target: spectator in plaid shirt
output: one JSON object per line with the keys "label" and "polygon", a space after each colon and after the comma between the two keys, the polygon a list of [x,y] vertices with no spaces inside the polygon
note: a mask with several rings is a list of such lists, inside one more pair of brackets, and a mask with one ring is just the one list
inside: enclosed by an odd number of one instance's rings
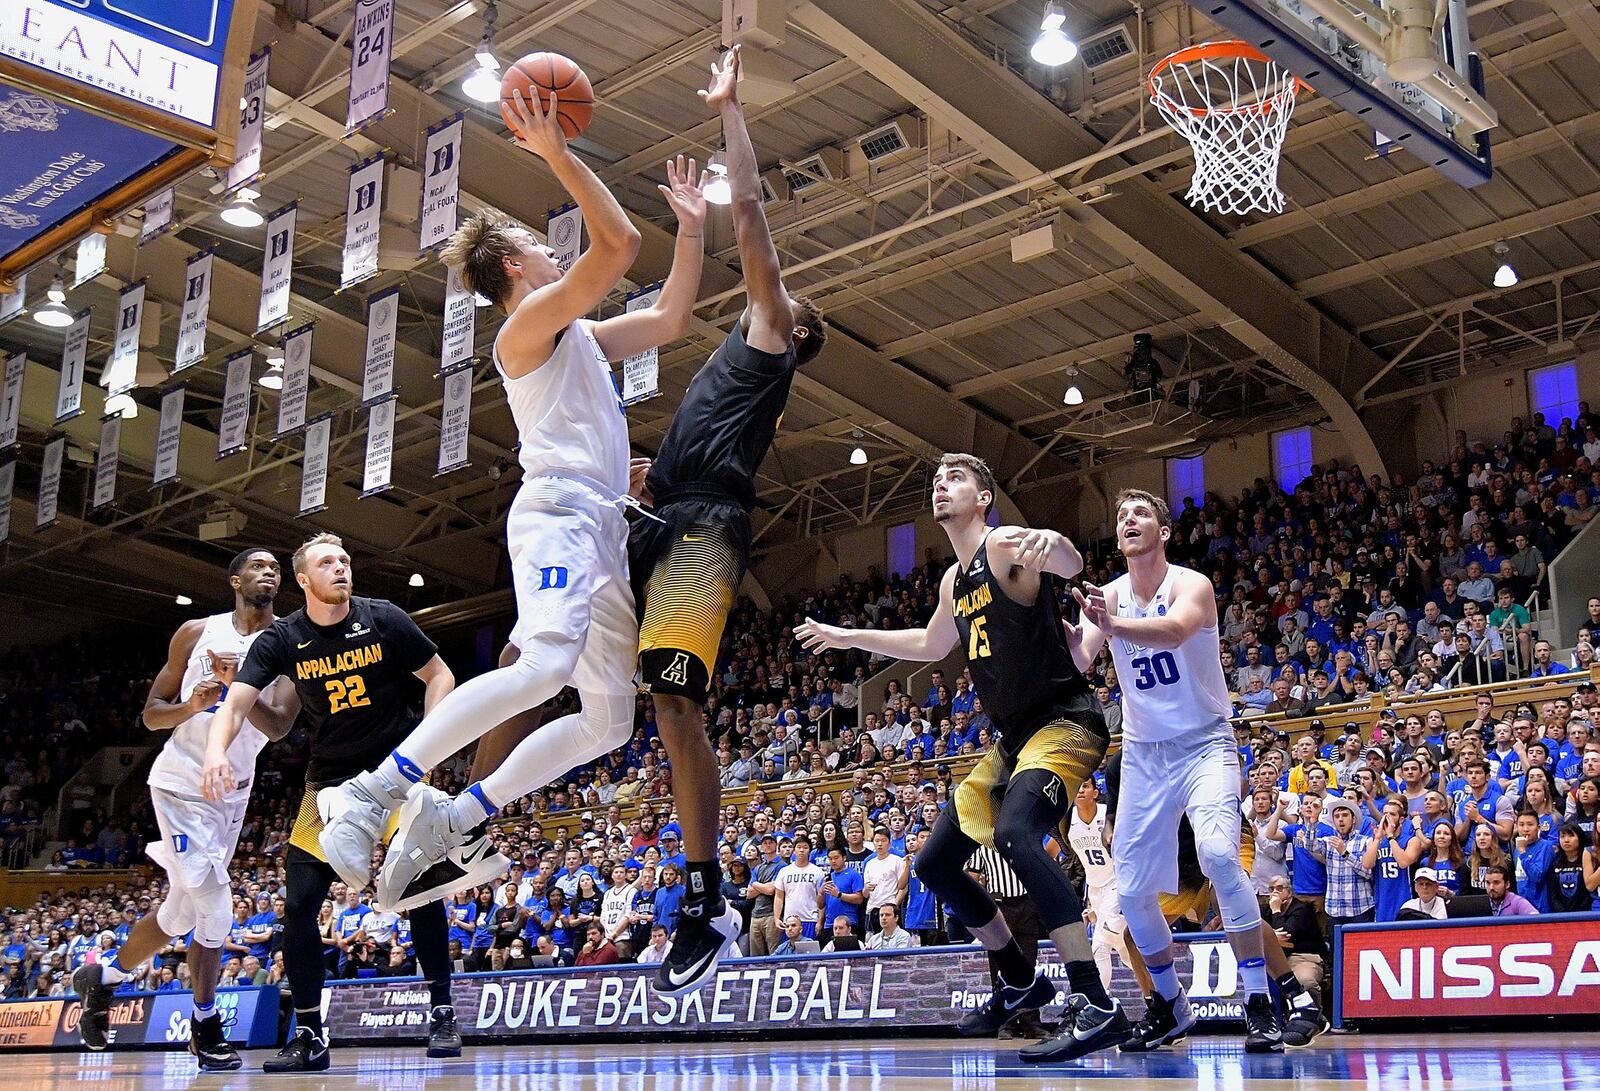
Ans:
{"label": "spectator in plaid shirt", "polygon": [[1370,838],[1355,832],[1358,816],[1355,806],[1347,800],[1338,797],[1331,805],[1331,815],[1336,834],[1318,839],[1312,852],[1326,866],[1327,875],[1326,913],[1331,924],[1369,923],[1374,920],[1375,896],[1371,869],[1364,865],[1363,858]]}

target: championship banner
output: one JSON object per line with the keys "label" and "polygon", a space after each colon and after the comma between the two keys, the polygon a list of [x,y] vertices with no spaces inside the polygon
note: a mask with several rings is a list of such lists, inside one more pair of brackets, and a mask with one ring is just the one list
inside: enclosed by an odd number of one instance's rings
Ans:
{"label": "championship banner", "polygon": [[446,288],[441,345],[440,372],[445,374],[469,364],[473,359],[476,305],[473,293],[466,288],[457,269],[446,267]]}
{"label": "championship banner", "polygon": [[197,253],[187,260],[185,276],[185,294],[179,322],[173,375],[198,363],[205,357],[205,340],[212,284],[211,280],[213,252],[209,249]]}
{"label": "championship banner", "polygon": [[74,321],[65,334],[56,408],[55,423],[58,425],[82,413],[82,386],[91,315],[91,310],[87,308],[74,316]]}
{"label": "championship banner", "polygon": [[266,221],[265,248],[266,256],[263,267],[257,333],[261,332],[287,319],[289,309],[297,202],[291,202],[271,214]]}
{"label": "championship banner", "polygon": [[364,407],[389,398],[394,394],[394,373],[399,286],[372,297],[368,302],[367,329],[361,401]]}
{"label": "championship banner", "polygon": [[16,461],[13,459],[0,466],[0,543],[4,543],[9,539]]}
{"label": "championship banner", "polygon": [[175,188],[168,188],[145,203],[139,241],[140,247],[171,230],[175,195]]}
{"label": "championship banner", "polygon": [[354,23],[350,38],[352,58],[350,80],[350,91],[345,132],[346,138],[387,113],[394,10],[394,0],[357,0]]}
{"label": "championship banner", "polygon": [[94,231],[80,239],[76,249],[74,272],[71,288],[75,289],[105,271],[107,258],[107,236]]}
{"label": "championship banner", "polygon": [[[346,223],[342,255],[340,290],[377,274],[383,182],[385,162],[383,155],[379,155],[350,167],[347,195]],[[392,0],[382,0],[387,6]]]}
{"label": "championship banner", "polygon": [[1335,947],[1338,986],[1333,1013],[1335,1027],[1351,1019],[1416,1020],[1480,1019],[1572,1015],[1600,1011],[1600,922],[1593,913],[1506,917],[1346,926],[1336,930]]}
{"label": "championship banner", "polygon": [[60,436],[46,444],[43,451],[41,475],[37,501],[35,529],[44,529],[54,524],[57,518],[60,480],[67,438]]}
{"label": "championship banner", "polygon": [[443,378],[444,390],[441,411],[439,456],[436,476],[445,474],[469,465],[469,446],[473,373],[472,368],[461,368]]}
{"label": "championship banner", "polygon": [[137,360],[146,286],[146,281],[142,279],[122,290],[119,299],[113,348],[102,375],[102,383],[106,388],[108,396],[114,396],[133,389],[137,381]]}
{"label": "championship banner", "polygon": [[177,479],[183,410],[186,388],[181,383],[162,394],[158,431],[153,464],[153,488]]}
{"label": "championship banner", "polygon": [[308,423],[304,431],[304,448],[299,515],[305,517],[321,511],[325,506],[326,488],[331,430],[331,415],[324,415]]}
{"label": "championship banner", "polygon": [[0,326],[22,314],[25,304],[27,275],[25,274],[15,280],[16,287],[14,291],[7,293],[0,293]]}
{"label": "championship banner", "polygon": [[456,229],[458,212],[459,170],[463,131],[463,115],[458,113],[427,130],[427,140],[423,163],[427,172],[422,185],[419,237],[419,253],[424,255],[443,246]]}
{"label": "championship banner", "polygon": [[246,348],[227,359],[226,376],[218,434],[218,460],[222,459],[242,451],[247,446],[247,435],[250,413],[250,379],[253,351]]}
{"label": "championship banner", "polygon": [[270,48],[264,48],[259,54],[252,56],[246,68],[242,93],[238,135],[233,166],[228,169],[225,192],[231,193],[260,177],[263,140],[263,126],[266,102]]}
{"label": "championship banner", "polygon": [[547,243],[556,253],[556,260],[563,273],[569,271],[580,252],[583,222],[582,211],[576,204],[568,204],[550,211],[547,223]]}
{"label": "championship banner", "polygon": [[20,352],[7,359],[4,367],[3,386],[0,390],[0,452],[17,444],[19,436],[21,394],[27,361],[26,352]]}
{"label": "championship banner", "polygon": [[284,355],[283,385],[279,397],[276,431],[277,438],[281,438],[304,428],[308,400],[313,324],[306,324],[286,334],[282,348]]}
{"label": "championship banner", "polygon": [[[629,406],[659,395],[659,361],[657,348],[652,347],[641,353],[625,358],[622,363],[623,378],[621,394],[623,406]],[[629,313],[650,307],[659,299],[663,286],[658,284],[653,287],[636,292],[628,297],[624,309]]]}
{"label": "championship banner", "polygon": [[398,399],[391,396],[386,400],[373,404],[369,410],[367,443],[361,497],[365,497],[385,491],[391,487],[392,457],[395,415]]}
{"label": "championship banner", "polygon": [[102,419],[99,449],[95,463],[91,509],[99,509],[112,502],[115,495],[122,418],[120,414],[114,414]]}

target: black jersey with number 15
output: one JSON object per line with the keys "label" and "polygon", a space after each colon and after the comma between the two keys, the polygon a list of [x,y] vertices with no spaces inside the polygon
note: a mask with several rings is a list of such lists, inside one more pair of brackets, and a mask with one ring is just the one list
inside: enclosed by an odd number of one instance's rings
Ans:
{"label": "black jersey with number 15", "polygon": [[1065,712],[1092,708],[1092,695],[1067,646],[1058,607],[1060,586],[1054,574],[1042,573],[1035,602],[1025,605],[1010,598],[989,565],[986,537],[968,566],[957,566],[953,590],[953,615],[971,671],[977,696],[1010,745],[1020,746],[1024,735],[1042,722]]}
{"label": "black jersey with number 15", "polygon": [[280,675],[292,680],[302,704],[301,717],[311,736],[307,779],[314,784],[337,783],[376,764],[407,736],[417,721],[419,683],[414,676],[438,651],[434,644],[403,610],[386,600],[351,597],[348,616],[333,626],[312,624],[303,608],[277,620],[256,639],[238,673],[238,681],[262,689]]}

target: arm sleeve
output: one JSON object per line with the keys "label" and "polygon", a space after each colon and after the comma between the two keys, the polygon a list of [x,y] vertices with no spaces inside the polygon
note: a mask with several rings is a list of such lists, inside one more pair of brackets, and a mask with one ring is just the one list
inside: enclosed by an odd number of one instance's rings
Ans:
{"label": "arm sleeve", "polygon": [[420,629],[407,613],[391,603],[384,602],[382,610],[375,610],[375,617],[379,619],[385,640],[393,647],[401,665],[407,672],[415,672],[427,664],[438,653],[438,648]]}
{"label": "arm sleeve", "polygon": [[237,681],[261,690],[265,689],[279,677],[290,673],[290,666],[285,643],[278,625],[271,625],[253,641],[244,662],[237,670]]}

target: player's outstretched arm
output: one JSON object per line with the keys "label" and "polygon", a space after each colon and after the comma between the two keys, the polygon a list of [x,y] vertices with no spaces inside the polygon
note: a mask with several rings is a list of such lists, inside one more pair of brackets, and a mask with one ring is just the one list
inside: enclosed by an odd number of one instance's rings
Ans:
{"label": "player's outstretched arm", "polygon": [[703,193],[706,177],[693,159],[680,156],[666,162],[668,185],[657,186],[677,217],[678,226],[672,267],[656,302],[651,306],[595,323],[592,331],[608,360],[615,362],[678,339],[686,333],[699,290],[703,261],[703,240],[707,206]]}
{"label": "player's outstretched arm", "polygon": [[713,67],[711,84],[700,96],[720,113],[732,200],[732,217],[748,302],[745,342],[761,352],[783,353],[791,342],[794,325],[793,313],[781,275],[779,259],[764,212],[757,162],[737,92],[740,69],[740,48],[736,45],[726,54],[721,65]]}
{"label": "player's outstretched arm", "polygon": [[1067,536],[1050,529],[1007,526],[998,529],[990,538],[989,548],[992,559],[1037,572],[1049,572],[1065,579],[1076,577],[1083,570],[1083,560],[1080,552]]}
{"label": "player's outstretched arm", "polygon": [[1097,626],[1108,636],[1120,638],[1142,647],[1156,649],[1175,649],[1203,629],[1216,624],[1216,608],[1209,580],[1196,574],[1175,581],[1174,596],[1164,616],[1145,618],[1123,618],[1111,611],[1103,588],[1089,586],[1073,592],[1086,618]]}
{"label": "player's outstretched arm", "polygon": [[143,711],[143,720],[150,731],[173,730],[196,713],[205,710],[215,703],[221,692],[221,685],[211,679],[200,682],[187,700],[178,700],[187,661],[194,652],[206,623],[202,618],[183,623],[171,639],[167,659],[151,684]]}
{"label": "player's outstretched arm", "polygon": [[942,581],[939,605],[926,628],[890,631],[845,628],[823,624],[810,618],[793,630],[806,649],[814,652],[829,649],[858,649],[895,658],[927,662],[943,658],[956,645],[959,635],[954,620],[952,601],[955,570],[953,566]]}
{"label": "player's outstretched arm", "polygon": [[229,688],[227,697],[212,719],[208,737],[206,756],[201,775],[201,788],[204,798],[213,801],[219,801],[236,787],[234,773],[227,752],[242,727],[245,716],[254,706],[261,691],[254,686],[237,680]]}

